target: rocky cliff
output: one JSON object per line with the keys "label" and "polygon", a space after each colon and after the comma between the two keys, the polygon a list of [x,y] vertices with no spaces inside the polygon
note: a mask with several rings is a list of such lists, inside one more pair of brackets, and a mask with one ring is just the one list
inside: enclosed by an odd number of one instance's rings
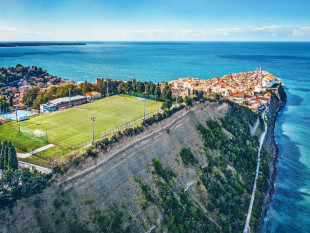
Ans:
{"label": "rocky cliff", "polygon": [[[223,101],[211,102],[207,101],[181,110],[170,117],[144,129],[142,133],[135,136],[122,138],[107,150],[95,149],[94,155],[70,168],[64,175],[59,175],[53,185],[40,194],[20,200],[16,203],[0,210],[0,232],[7,232],[173,232],[237,232],[242,231],[254,177],[260,125],[252,137],[249,126],[254,126],[258,116],[248,109]],[[266,145],[269,166],[273,158],[272,149],[274,140],[271,132]],[[275,105],[279,102],[274,96]],[[270,114],[274,114],[272,107]]]}

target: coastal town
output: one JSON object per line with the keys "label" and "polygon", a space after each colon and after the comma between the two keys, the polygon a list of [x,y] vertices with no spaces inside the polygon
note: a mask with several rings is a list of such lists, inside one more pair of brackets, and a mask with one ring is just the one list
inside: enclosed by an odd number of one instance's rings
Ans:
{"label": "coastal town", "polygon": [[73,84],[74,82],[68,79],[62,79],[56,76],[52,76],[41,68],[36,66],[31,66],[25,67],[19,64],[15,66],[17,67],[0,68],[0,98],[1,110],[5,112],[8,107],[17,106],[21,109],[26,108],[27,106],[23,99],[25,95],[30,89],[37,88],[44,90],[51,88],[53,86],[61,86],[69,84]]}
{"label": "coastal town", "polygon": [[189,96],[197,91],[201,91],[206,94],[217,94],[233,102],[240,104],[244,104],[250,108],[256,110],[261,110],[267,108],[270,101],[271,93],[267,91],[273,88],[278,84],[281,83],[281,80],[268,72],[264,71],[260,68],[255,71],[251,71],[247,72],[230,74],[226,75],[221,78],[215,77],[211,79],[185,78],[181,78],[167,83],[172,87],[173,95]]}
{"label": "coastal town", "polygon": [[[11,67],[7,69],[1,68],[0,72],[1,78],[1,93],[0,97],[1,105],[1,112],[7,112],[16,107],[19,109],[23,109],[31,107],[25,97],[28,91],[34,88],[38,90],[35,98],[37,98],[39,92],[44,93],[49,93],[52,89],[63,87],[66,89],[64,93],[47,98],[41,98],[37,107],[33,106],[32,110],[39,112],[48,112],[73,106],[83,104],[95,99],[99,99],[108,94],[108,81],[112,79],[97,79],[95,84],[91,84],[86,82],[75,82],[69,79],[62,79],[59,77],[51,75],[40,68],[34,67],[25,67],[18,65],[14,68]],[[112,80],[122,87],[120,89],[117,85],[114,92],[127,93],[135,91],[145,94],[155,94],[155,86],[160,87],[160,92],[164,92],[164,88],[170,87],[172,98],[192,98],[196,93],[201,92],[205,95],[215,94],[238,104],[242,104],[256,111],[260,111],[268,107],[271,95],[269,91],[282,81],[268,72],[264,71],[260,68],[253,71],[229,74],[219,78],[215,77],[210,79],[186,78],[181,78],[167,82],[162,81],[160,84],[151,84],[154,86],[153,91],[149,92],[147,86],[150,83],[144,82],[137,82],[134,78],[129,81]],[[72,88],[78,90],[70,94]],[[89,87],[85,91],[85,86]]]}

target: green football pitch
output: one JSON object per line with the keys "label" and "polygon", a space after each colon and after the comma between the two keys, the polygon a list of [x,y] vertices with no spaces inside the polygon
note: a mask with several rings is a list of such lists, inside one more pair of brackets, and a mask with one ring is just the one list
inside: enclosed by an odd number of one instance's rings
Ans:
{"label": "green football pitch", "polygon": [[[92,138],[92,122],[91,118],[95,116],[95,135],[98,139],[105,131],[116,129],[115,128],[143,117],[144,107],[143,101],[139,98],[125,95],[118,95],[95,101],[91,103],[64,110],[33,117],[20,123],[20,127],[35,130],[46,131],[49,143],[53,143],[67,148],[74,147],[91,140]],[[151,100],[146,100],[146,114],[149,114],[158,111],[162,103]]]}

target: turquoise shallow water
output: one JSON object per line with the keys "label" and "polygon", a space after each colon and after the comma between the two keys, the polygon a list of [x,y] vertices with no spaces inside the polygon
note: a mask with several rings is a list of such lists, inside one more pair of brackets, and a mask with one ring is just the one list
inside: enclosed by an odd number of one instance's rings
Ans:
{"label": "turquoise shallow water", "polygon": [[0,48],[0,66],[13,66],[17,64],[41,66],[52,74],[65,78],[69,78],[75,81],[93,81],[97,78],[113,78],[125,80],[132,78],[139,80],[150,80],[156,82],[184,77],[211,78],[215,76],[219,77],[230,73],[254,70],[259,66],[282,79],[285,84],[288,97],[287,104],[279,114],[276,127],[276,139],[279,146],[280,155],[274,196],[262,227],[262,232],[310,232],[310,111],[310,43],[278,42],[161,42],[111,42],[101,43],[89,43],[85,46],[24,47],[20,48]]}

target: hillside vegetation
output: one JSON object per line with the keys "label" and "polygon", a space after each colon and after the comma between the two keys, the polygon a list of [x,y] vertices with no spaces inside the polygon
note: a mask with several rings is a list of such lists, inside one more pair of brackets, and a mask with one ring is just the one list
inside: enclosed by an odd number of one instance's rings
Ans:
{"label": "hillside vegetation", "polygon": [[[250,135],[250,125],[253,125],[259,116],[245,107],[230,103],[218,101],[206,101],[180,110],[170,117],[146,127],[138,134],[117,139],[110,145],[103,147],[100,142],[89,153],[87,157],[68,168],[65,174],[58,178],[57,182],[40,194],[20,201],[13,208],[1,210],[0,231],[65,232],[242,232],[248,208],[255,172],[258,147],[258,137]],[[260,187],[269,187],[264,176]],[[259,219],[261,211],[258,207],[254,217]],[[264,161],[264,171],[268,172],[268,161]],[[259,188],[261,192],[266,192],[266,188]]]}

